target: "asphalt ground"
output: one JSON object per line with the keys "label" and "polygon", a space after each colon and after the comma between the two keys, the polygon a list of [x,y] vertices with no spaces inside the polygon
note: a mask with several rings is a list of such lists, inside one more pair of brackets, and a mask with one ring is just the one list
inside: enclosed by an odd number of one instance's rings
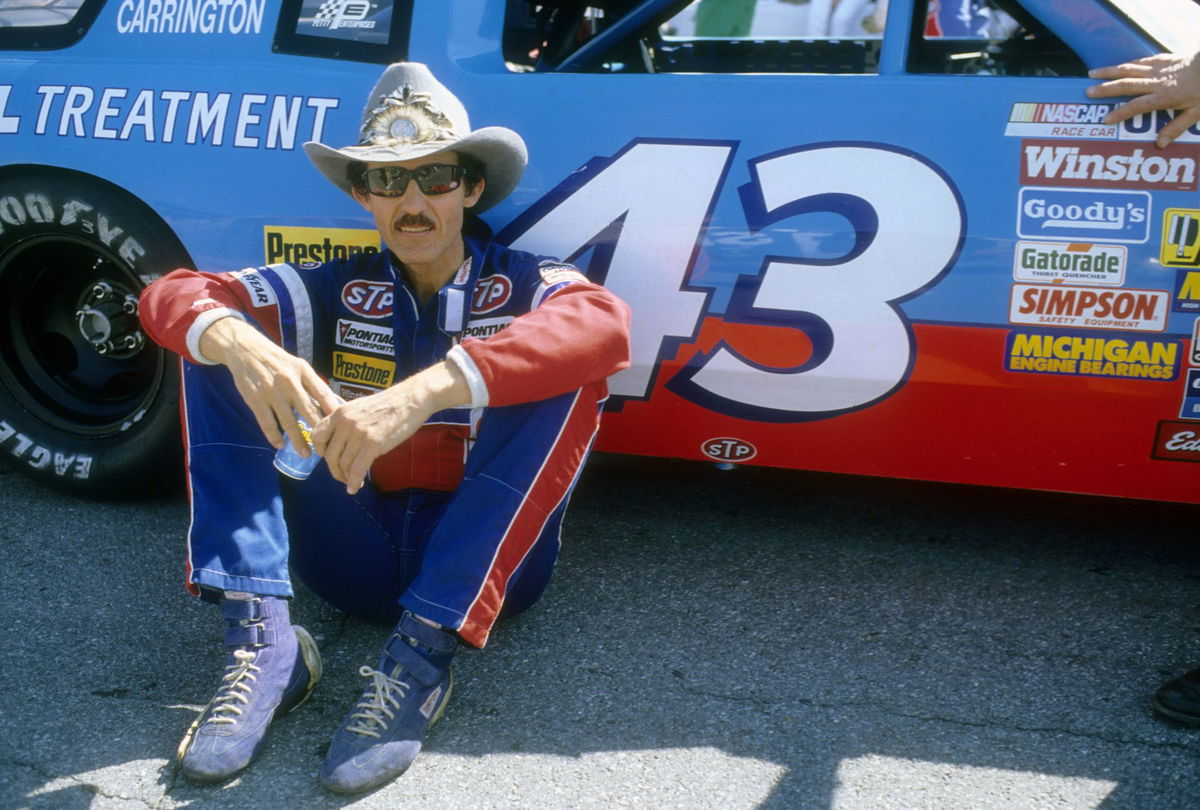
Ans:
{"label": "asphalt ground", "polygon": [[68,498],[0,470],[0,797],[2,808],[694,808],[1192,808],[1200,806],[1200,732],[1155,719],[1147,698],[1166,677],[1200,665],[1200,545],[1195,507],[753,469],[722,472],[703,464],[596,456],[576,492],[556,577],[538,607],[501,625],[486,650],[458,655],[456,695],[411,771],[375,793],[346,798],[325,792],[314,779],[330,735],[361,689],[358,666],[375,663],[386,629],[348,619],[301,591],[292,613],[321,646],[327,675],[310,701],[275,725],[263,756],[240,777],[219,785],[194,785],[179,774],[172,759],[178,740],[221,676],[220,622],[213,609],[189,598],[181,589],[187,507],[181,497],[115,505]]}

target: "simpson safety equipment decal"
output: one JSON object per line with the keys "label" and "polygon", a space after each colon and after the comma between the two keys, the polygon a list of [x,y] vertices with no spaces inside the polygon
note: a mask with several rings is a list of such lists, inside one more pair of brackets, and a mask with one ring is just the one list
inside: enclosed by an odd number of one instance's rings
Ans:
{"label": "simpson safety equipment decal", "polygon": [[1115,290],[1055,285],[1013,284],[1010,302],[1009,319],[1012,323],[1039,325],[1144,331],[1165,331],[1170,307],[1169,295],[1166,291],[1125,289]]}

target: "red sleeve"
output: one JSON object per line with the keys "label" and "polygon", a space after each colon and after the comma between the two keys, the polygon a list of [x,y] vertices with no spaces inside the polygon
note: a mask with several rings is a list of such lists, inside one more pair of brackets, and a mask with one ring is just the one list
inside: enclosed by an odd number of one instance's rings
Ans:
{"label": "red sleeve", "polygon": [[203,273],[187,269],[178,269],[154,281],[143,290],[139,303],[139,318],[147,334],[158,344],[194,362],[209,362],[199,354],[198,341],[205,328],[215,320],[228,315],[242,317],[249,307],[248,295],[244,286],[226,274]]}
{"label": "red sleeve", "polygon": [[507,328],[488,338],[464,340],[460,347],[469,355],[487,388],[489,406],[502,406],[542,400],[600,381],[629,366],[630,353],[630,312],[628,306],[616,296],[601,286],[589,283],[573,283],[552,294],[537,309],[516,318]]}

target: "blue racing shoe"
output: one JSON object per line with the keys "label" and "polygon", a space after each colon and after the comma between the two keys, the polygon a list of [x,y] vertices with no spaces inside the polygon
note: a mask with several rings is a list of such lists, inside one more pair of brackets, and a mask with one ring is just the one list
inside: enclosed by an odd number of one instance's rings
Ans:
{"label": "blue racing shoe", "polygon": [[320,782],[333,791],[346,793],[365,791],[381,786],[405,772],[420,752],[427,730],[442,716],[452,690],[453,680],[450,664],[457,642],[454,635],[427,625],[406,611],[386,644],[377,670],[362,666],[360,674],[371,679],[358,702],[345,718],[334,736],[319,775]]}
{"label": "blue racing shoe", "polygon": [[287,599],[238,593],[220,600],[225,621],[226,670],[216,694],[186,732],[177,752],[184,775],[199,781],[223,780],[248,766],[261,751],[269,724],[307,699],[321,677],[320,654],[310,634],[301,627],[291,625]]}

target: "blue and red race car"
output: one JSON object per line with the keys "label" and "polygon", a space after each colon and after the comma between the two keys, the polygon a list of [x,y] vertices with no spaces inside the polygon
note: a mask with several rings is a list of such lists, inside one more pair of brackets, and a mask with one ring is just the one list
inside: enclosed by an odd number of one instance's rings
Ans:
{"label": "blue and red race car", "polygon": [[176,361],[147,343],[136,322],[137,293],[148,280],[183,264],[216,271],[263,263],[318,260],[379,246],[361,210],[313,171],[298,149],[306,139],[353,142],[362,100],[386,62],[424,61],[471,109],[474,124],[511,126],[527,139],[532,161],[516,193],[485,216],[504,243],[573,261],[633,307],[633,366],[613,379],[599,450],[817,470],[1200,503],[1200,132],[1195,126],[1164,150],[1153,144],[1169,110],[1105,126],[1112,103],[1088,100],[1086,70],[1162,51],[1193,52],[1199,43],[1200,6],[1190,0],[1013,2],[759,3],[748,34],[712,35],[685,0],[84,0],[45,4],[0,0],[0,457],[49,483],[85,493],[134,492],[169,478],[176,446]]}

